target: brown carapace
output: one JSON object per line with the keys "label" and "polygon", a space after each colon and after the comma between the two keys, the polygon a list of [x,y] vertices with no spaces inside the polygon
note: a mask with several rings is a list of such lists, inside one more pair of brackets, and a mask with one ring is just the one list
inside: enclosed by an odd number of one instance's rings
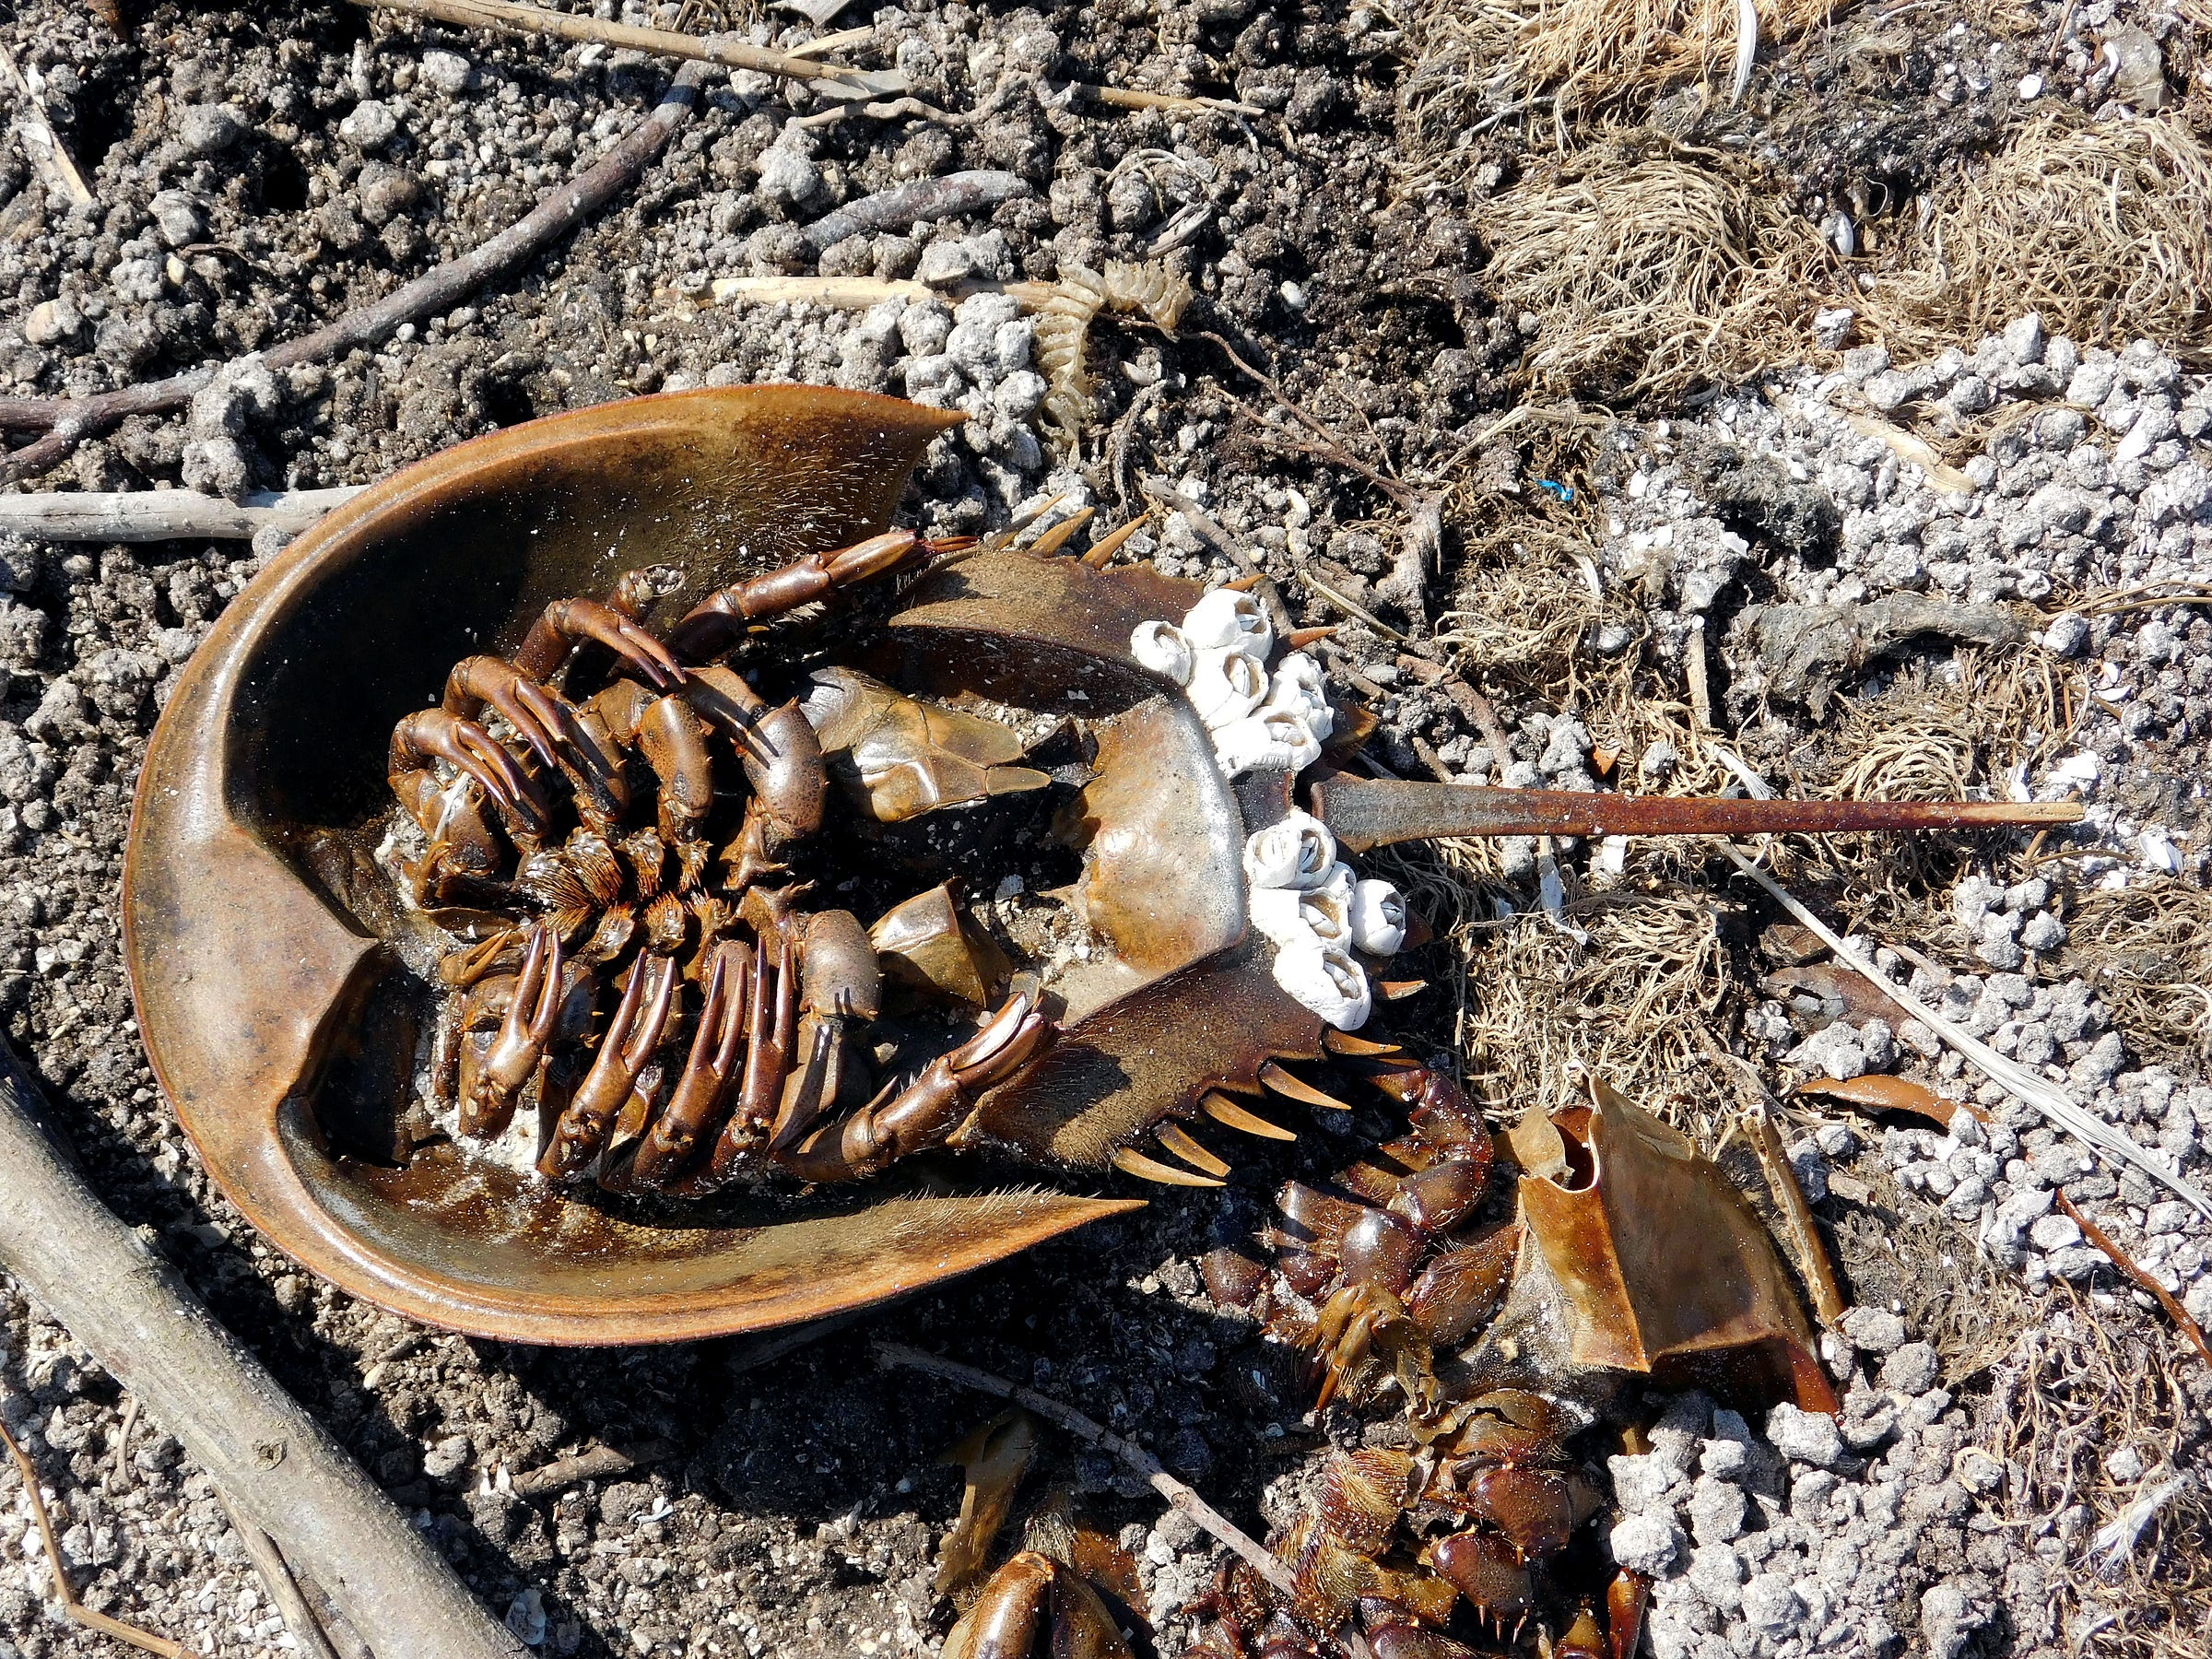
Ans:
{"label": "brown carapace", "polygon": [[[917,1151],[1206,1187],[1222,1181],[1231,1135],[1288,1136],[1253,1097],[1334,1105],[1289,1067],[1325,1056],[1324,1018],[1278,985],[1247,896],[1245,843],[1304,801],[1350,849],[1443,834],[1937,826],[2064,818],[2065,809],[1684,802],[1403,785],[1360,778],[1356,741],[1342,741],[1302,778],[1264,766],[1230,777],[1183,684],[1133,654],[1135,630],[1190,612],[1201,588],[1112,557],[1116,535],[1065,554],[1068,531],[934,547],[887,524],[913,464],[957,416],[864,394],[777,386],[679,394],[584,409],[463,444],[369,489],[288,548],[228,609],[168,702],[144,766],[124,877],[126,954],[148,1053],[216,1180],[265,1234],[315,1271],[399,1313],[497,1338],[576,1342],[675,1340],[785,1324],[866,1305],[1019,1251],[1132,1202],[1035,1189],[1033,1172],[969,1182],[912,1171]],[[1481,1126],[1443,1081],[1389,1054],[1355,1054],[1413,1108],[1411,1185],[1349,1247],[1385,1266],[1453,1233]],[[985,828],[1001,810],[1038,813],[1080,859],[1061,896],[1085,947],[1052,964],[999,960],[953,896],[997,888]],[[1314,1311],[1343,1371],[1414,1354],[1416,1326],[1359,1286]],[[915,855],[912,884],[854,910],[822,841],[860,822]],[[937,996],[936,1046],[886,1048],[887,965],[900,997]],[[1480,1260],[1417,1274],[1401,1305],[1447,1307]],[[1058,733],[1060,760],[1034,766],[1017,730]],[[477,1157],[471,1143],[535,1135],[528,1159]]]}

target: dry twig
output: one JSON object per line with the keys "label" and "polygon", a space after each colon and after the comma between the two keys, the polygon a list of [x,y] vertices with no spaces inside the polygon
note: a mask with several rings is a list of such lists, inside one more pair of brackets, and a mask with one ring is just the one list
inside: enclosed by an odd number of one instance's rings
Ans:
{"label": "dry twig", "polygon": [[46,188],[80,206],[91,205],[95,199],[70,155],[56,136],[42,112],[37,90],[27,79],[5,46],[0,46],[0,90],[6,91],[14,104],[13,126],[27,157]]}
{"label": "dry twig", "polygon": [[0,1441],[13,1458],[25,1487],[54,1582],[56,1594],[67,1620],[167,1659],[180,1659],[185,1650],[174,1641],[83,1606],[70,1583],[40,1487],[40,1477],[35,1465],[8,1431],[4,1422],[0,1422]]}
{"label": "dry twig", "polygon": [[229,1500],[218,1492],[218,1498],[298,1648],[311,1659],[339,1659],[275,1541],[262,1529],[244,1518]]}
{"label": "dry twig", "polygon": [[183,1280],[113,1215],[63,1158],[43,1128],[37,1089],[6,1044],[0,1041],[0,1168],[7,1171],[7,1202],[0,1205],[0,1265],[176,1438],[249,1523],[278,1536],[295,1571],[327,1586],[352,1629],[377,1631],[388,1653],[423,1659],[523,1659],[526,1650],[476,1601],[428,1543],[330,1436],[215,1319]]}
{"label": "dry twig", "polygon": [[[536,208],[475,250],[445,264],[319,330],[275,347],[259,359],[274,372],[380,343],[404,323],[449,308],[493,279],[522,265],[633,185],[672,136],[689,118],[705,69],[688,64],[674,78],[658,104],[588,171],[549,194]],[[84,440],[97,436],[130,416],[173,412],[216,378],[218,368],[204,366],[177,375],[86,397],[0,399],[0,429],[43,432],[45,436],[0,459],[0,486],[59,465]]]}
{"label": "dry twig", "polygon": [[2194,1183],[2151,1159],[2136,1142],[2076,1102],[2065,1091],[2001,1054],[1883,977],[1872,963],[1774,880],[1768,873],[1724,841],[1721,849],[1800,923],[1818,935],[1836,955],[1897,1005],[1909,1018],[1920,1021],[2004,1088],[2114,1162],[2131,1164],[2185,1200],[2200,1213],[2212,1218],[2212,1201]]}
{"label": "dry twig", "polygon": [[2200,1326],[2172,1294],[2129,1257],[2068,1198],[2063,1189],[2053,1189],[2058,1206],[2078,1226],[2088,1241],[2102,1252],[2129,1280],[2154,1297],[2205,1360],[2212,1367],[2212,1351]]}
{"label": "dry twig", "polygon": [[1167,1472],[1151,1452],[1112,1432],[1086,1415],[1032,1389],[965,1364],[938,1358],[900,1344],[878,1340],[872,1348],[880,1363],[914,1370],[1020,1405],[1115,1456],[1143,1477],[1174,1507],[1251,1565],[1272,1586],[1287,1596],[1295,1593],[1289,1567],[1211,1507],[1194,1489]]}
{"label": "dry twig", "polygon": [[0,532],[52,542],[150,543],[181,538],[250,539],[265,527],[300,532],[360,491],[359,487],[348,486],[324,489],[280,492],[255,491],[238,502],[185,489],[156,489],[115,492],[71,491],[0,495]]}
{"label": "dry twig", "polygon": [[517,34],[551,36],[816,83],[832,96],[880,97],[905,90],[905,76],[864,72],[794,53],[781,53],[722,36],[700,36],[614,22],[586,15],[558,12],[512,0],[353,0],[366,9],[395,10],[458,26]]}

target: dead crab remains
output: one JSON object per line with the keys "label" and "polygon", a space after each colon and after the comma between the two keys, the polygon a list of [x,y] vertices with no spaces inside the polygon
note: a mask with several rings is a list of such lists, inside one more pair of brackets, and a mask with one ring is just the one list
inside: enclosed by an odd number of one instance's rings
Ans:
{"label": "dead crab remains", "polygon": [[[1322,1508],[1281,1548],[1297,1569],[1290,1594],[1233,1573],[1220,1586],[1216,1652],[1318,1653],[1349,1626],[1391,1659],[1454,1654],[1453,1618],[1497,1635],[1565,1605],[1553,1653],[1624,1654],[1633,1643],[1636,1585],[1562,1605],[1546,1577],[1595,1583],[1583,1523],[1597,1490],[1569,1448],[1630,1375],[1710,1379],[1740,1394],[1825,1402],[1804,1320],[1764,1230],[1681,1137],[1622,1100],[1515,1130],[1516,1186],[1501,1214],[1489,1124],[1443,1070],[1362,1028],[1406,985],[1388,963],[1419,923],[1343,855],[1432,836],[1915,829],[2058,819],[2065,807],[1685,800],[1416,784],[1362,775],[1366,713],[1334,692],[1267,583],[1206,590],[1116,559],[1120,532],[1070,551],[1079,522],[969,546],[885,528],[910,469],[946,418],[889,400],[801,387],[641,398],[467,443],[367,492],[281,557],[229,610],[171,700],[147,756],[126,874],[126,938],[148,1052],[215,1175],[257,1225],[316,1272],[402,1313],[512,1340],[669,1341],[863,1307],[1130,1206],[1066,1194],[900,1187],[900,1171],[934,1153],[1207,1187],[1229,1174],[1218,1133],[1289,1139],[1260,1098],[1336,1109],[1311,1064],[1365,1077],[1405,1106],[1406,1130],[1325,1183],[1285,1188],[1271,1262],[1224,1256],[1208,1269],[1215,1289],[1318,1359],[1321,1396],[1394,1403],[1397,1429],[1334,1469]],[[1048,1623],[1077,1651],[1116,1652],[1061,1571],[1018,1557],[947,1651],[1010,1654]],[[1038,931],[993,936],[971,896],[1027,891]]]}

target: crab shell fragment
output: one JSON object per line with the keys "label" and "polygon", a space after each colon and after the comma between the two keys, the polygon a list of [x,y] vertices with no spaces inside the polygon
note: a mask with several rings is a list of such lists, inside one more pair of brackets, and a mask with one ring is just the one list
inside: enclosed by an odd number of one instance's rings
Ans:
{"label": "crab shell fragment", "polygon": [[[139,784],[124,876],[124,943],[140,1027],[155,1070],[214,1179],[265,1236],[312,1271],[380,1306],[433,1324],[501,1339],[568,1344],[685,1340],[791,1324],[870,1304],[993,1262],[1136,1203],[1027,1189],[947,1195],[893,1180],[835,1194],[771,1194],[690,1221],[656,1225],[459,1155],[378,1158],[415,1091],[414,1066],[434,994],[401,959],[413,918],[369,853],[384,825],[383,745],[396,717],[433,700],[451,663],[476,651],[511,652],[549,599],[606,592],[623,571],[652,564],[683,571],[670,616],[735,579],[883,530],[929,440],[961,418],[884,397],[804,386],[698,391],[624,401],[533,422],[457,446],[371,488],[285,550],[229,606],[180,680],[151,740]],[[1320,1021],[1277,988],[1246,916],[1241,858],[1248,835],[1288,810],[1290,781],[1278,773],[1224,780],[1203,724],[1178,686],[1129,654],[1137,623],[1187,612],[1201,591],[1141,566],[1107,570],[999,547],[959,559],[918,582],[860,666],[914,696],[975,694],[1091,722],[1098,770],[1070,814],[1088,843],[1077,899],[1105,948],[1060,985],[1062,1040],[982,1100],[953,1143],[1082,1171],[1218,1087],[1254,1093],[1263,1064],[1319,1053]]]}

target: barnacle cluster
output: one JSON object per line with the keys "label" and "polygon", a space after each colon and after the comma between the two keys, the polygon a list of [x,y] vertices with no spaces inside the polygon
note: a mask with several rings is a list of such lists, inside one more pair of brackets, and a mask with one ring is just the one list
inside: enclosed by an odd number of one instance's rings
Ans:
{"label": "barnacle cluster", "polygon": [[[1269,664],[1277,641],[1265,611],[1252,594],[1224,587],[1208,593],[1179,622],[1147,621],[1133,630],[1130,652],[1140,664],[1182,686],[1210,735],[1219,766],[1230,778],[1262,769],[1295,774],[1317,759],[1335,724],[1320,665],[1303,651],[1287,650]],[[1243,855],[1249,915],[1275,947],[1273,976],[1285,991],[1340,1031],[1359,1030],[1372,1013],[1373,994],[1362,959],[1393,955],[1406,941],[1405,900],[1392,883],[1359,877],[1337,857],[1336,842],[1320,819],[1296,809],[1250,836]]]}

